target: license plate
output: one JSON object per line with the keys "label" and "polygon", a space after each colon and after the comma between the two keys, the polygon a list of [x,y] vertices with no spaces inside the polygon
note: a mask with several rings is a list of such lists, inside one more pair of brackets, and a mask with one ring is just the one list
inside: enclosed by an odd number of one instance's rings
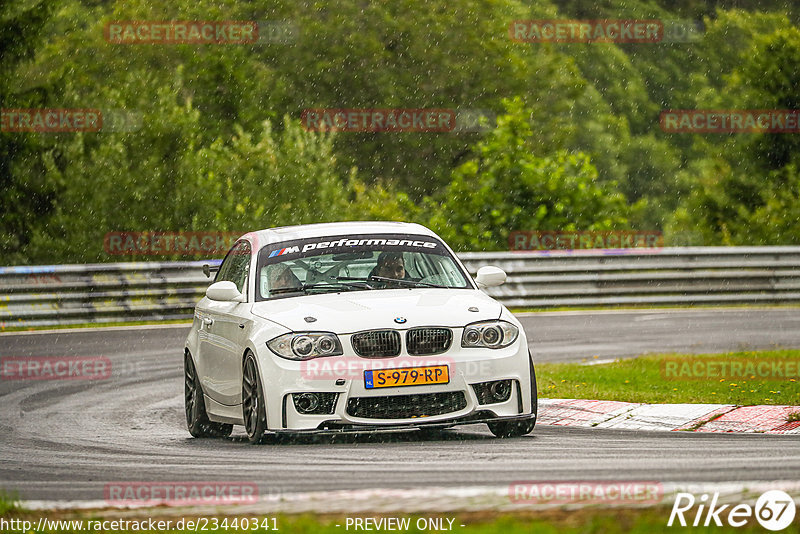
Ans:
{"label": "license plate", "polygon": [[388,387],[398,387],[449,383],[449,370],[447,365],[434,366],[415,368],[388,369],[364,371],[365,388],[370,389]]}

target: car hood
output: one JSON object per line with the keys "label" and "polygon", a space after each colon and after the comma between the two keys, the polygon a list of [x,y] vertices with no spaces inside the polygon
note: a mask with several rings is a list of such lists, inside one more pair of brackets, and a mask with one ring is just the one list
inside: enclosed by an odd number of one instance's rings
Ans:
{"label": "car hood", "polygon": [[[459,327],[473,322],[500,318],[503,306],[481,291],[475,290],[424,288],[363,291],[294,297],[255,303],[252,309],[253,314],[277,323],[293,331],[326,331],[344,334],[370,329],[389,328],[405,329],[420,326],[440,326]],[[397,317],[406,318],[406,323],[394,322]],[[306,317],[313,317],[317,321],[307,322]]]}

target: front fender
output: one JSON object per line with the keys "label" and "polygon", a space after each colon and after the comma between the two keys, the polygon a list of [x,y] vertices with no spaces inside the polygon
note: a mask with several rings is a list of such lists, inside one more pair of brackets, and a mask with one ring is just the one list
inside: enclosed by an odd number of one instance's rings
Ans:
{"label": "front fender", "polygon": [[[193,359],[199,353],[199,336],[198,336],[201,325],[197,309],[194,309],[193,322],[186,340],[185,343],[185,350],[187,350],[193,355]],[[196,360],[194,364],[197,364]]]}

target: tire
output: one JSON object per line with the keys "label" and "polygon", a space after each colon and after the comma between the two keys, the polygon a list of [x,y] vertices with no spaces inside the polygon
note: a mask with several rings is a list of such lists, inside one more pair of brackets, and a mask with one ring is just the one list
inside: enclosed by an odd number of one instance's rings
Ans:
{"label": "tire", "polygon": [[249,441],[254,444],[262,442],[267,428],[266,415],[263,390],[254,355],[248,351],[243,364],[242,383],[242,400],[243,418]]}
{"label": "tire", "polygon": [[520,437],[528,434],[534,429],[538,414],[538,400],[537,387],[534,368],[531,357],[529,352],[529,359],[531,386],[532,419],[521,421],[502,421],[486,423],[490,431],[498,438],[507,438]]}
{"label": "tire", "polygon": [[187,426],[191,435],[196,438],[217,438],[230,436],[233,428],[232,424],[219,423],[210,421],[207,416],[202,388],[191,356],[187,352],[184,359],[185,381],[185,411]]}

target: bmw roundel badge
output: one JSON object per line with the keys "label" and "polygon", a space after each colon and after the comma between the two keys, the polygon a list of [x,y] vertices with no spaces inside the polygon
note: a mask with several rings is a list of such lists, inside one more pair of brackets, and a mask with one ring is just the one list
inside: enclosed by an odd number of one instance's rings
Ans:
{"label": "bmw roundel badge", "polygon": [[407,319],[403,317],[397,317],[393,320],[398,324],[403,324],[407,322]]}

